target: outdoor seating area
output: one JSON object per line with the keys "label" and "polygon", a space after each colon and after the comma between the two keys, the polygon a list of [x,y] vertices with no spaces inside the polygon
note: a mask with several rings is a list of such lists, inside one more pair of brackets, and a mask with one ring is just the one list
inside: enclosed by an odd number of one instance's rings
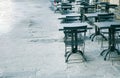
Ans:
{"label": "outdoor seating area", "polygon": [[[110,59],[110,56],[113,54],[110,52],[117,53],[119,56],[120,54],[120,49],[116,46],[118,46],[116,40],[116,39],[118,39],[120,35],[119,32],[120,20],[116,19],[115,13],[110,10],[110,8],[114,9],[118,6],[117,5],[106,2],[94,1],[94,4],[91,5],[88,1],[88,3],[85,1],[77,1],[79,0],[73,1],[68,1],[70,0],[66,1],[61,1],[59,5],[61,6],[60,11],[62,11],[62,13],[60,12],[61,15],[64,15],[64,17],[61,17],[57,19],[61,21],[61,27],[64,27],[58,30],[63,32],[65,36],[64,35],[65,51],[65,61],[66,63],[69,62],[69,57],[73,55],[71,54],[78,53],[83,57],[83,61],[85,61],[90,60],[86,58],[84,53],[85,48],[86,38],[87,38],[93,42],[99,36],[101,36],[100,40],[101,44],[102,47],[104,44],[103,40],[104,40],[109,43],[108,44],[107,48],[102,50],[100,54],[100,55],[105,57],[104,58],[105,61]],[[67,6],[63,6],[63,4],[68,4],[72,6],[69,7],[66,5]],[[65,9],[63,9],[67,11],[64,14],[62,6],[63,7],[65,7]],[[81,50],[77,47],[84,47],[84,50]],[[79,45],[81,41],[84,45],[80,46]],[[82,33],[86,34],[89,34],[84,36],[80,33]],[[69,50],[67,50],[67,46],[69,45]],[[72,12],[66,9],[73,10]],[[75,9],[71,8],[73,7],[77,9]],[[116,32],[117,34],[117,38],[116,37]],[[81,37],[84,37],[82,40]],[[82,29],[85,28],[87,29]],[[115,29],[114,27],[115,25]],[[89,33],[88,31],[89,29]],[[89,46],[88,44],[87,46]],[[91,32],[93,33],[90,33]]]}
{"label": "outdoor seating area", "polygon": [[120,20],[120,0],[0,0],[0,45],[0,78],[120,78]]}

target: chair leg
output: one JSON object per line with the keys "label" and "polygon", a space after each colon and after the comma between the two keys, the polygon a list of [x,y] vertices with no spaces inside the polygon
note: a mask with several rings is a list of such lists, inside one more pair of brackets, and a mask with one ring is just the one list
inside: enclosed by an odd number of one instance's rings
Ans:
{"label": "chair leg", "polygon": [[84,53],[82,51],[78,51],[81,55],[83,57],[84,61],[88,61],[87,60],[85,57]]}
{"label": "chair leg", "polygon": [[93,37],[91,39],[92,42],[93,40],[96,35],[93,35]]}
{"label": "chair leg", "polygon": [[83,56],[83,52],[79,50],[78,52]]}
{"label": "chair leg", "polygon": [[69,52],[70,54],[69,50],[67,53],[66,51],[64,56],[66,57],[68,54]]}
{"label": "chair leg", "polygon": [[[108,55],[108,54],[112,51],[108,50],[105,56],[104,60],[106,61],[106,59]],[[115,48],[114,53],[116,51],[119,56],[120,52],[116,49]]]}
{"label": "chair leg", "polygon": [[90,40],[94,34],[94,33],[90,35]]}
{"label": "chair leg", "polygon": [[101,44],[101,48],[103,48],[103,39],[102,37]]}
{"label": "chair leg", "polygon": [[103,34],[100,34],[106,41],[107,39]]}
{"label": "chair leg", "polygon": [[110,49],[106,54],[104,58],[105,62],[107,58],[107,57],[110,52]]}
{"label": "chair leg", "polygon": [[120,53],[118,49],[115,49],[115,51],[116,51],[119,56],[120,54]]}
{"label": "chair leg", "polygon": [[74,53],[70,52],[72,53],[68,54],[68,56],[66,56],[65,62],[68,62],[69,57]]}
{"label": "chair leg", "polygon": [[100,54],[102,56],[104,55],[102,54],[108,50],[109,49],[107,49],[103,50]]}

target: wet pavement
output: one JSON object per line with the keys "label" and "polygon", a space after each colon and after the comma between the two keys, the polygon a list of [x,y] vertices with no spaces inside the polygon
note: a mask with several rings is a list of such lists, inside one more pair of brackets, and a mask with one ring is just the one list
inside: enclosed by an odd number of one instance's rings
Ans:
{"label": "wet pavement", "polygon": [[74,61],[74,60],[69,63],[65,63],[64,52],[64,47],[63,38],[64,36],[62,32],[58,31],[60,27],[60,21],[57,19],[62,15],[58,13],[54,13],[50,8],[50,4],[49,0],[8,0],[4,1],[0,0],[0,4],[3,6],[0,6],[1,11],[0,22],[0,45],[1,43],[0,50],[0,78],[52,78],[118,78],[120,77],[119,72],[120,67],[119,60],[115,61],[105,61],[104,62],[103,57],[99,56],[100,52],[102,51],[100,48],[100,44],[96,41],[92,42],[89,40],[86,41],[85,55],[88,60],[87,62],[83,62],[80,56],[78,55],[74,55],[70,58],[75,58],[79,59]]}

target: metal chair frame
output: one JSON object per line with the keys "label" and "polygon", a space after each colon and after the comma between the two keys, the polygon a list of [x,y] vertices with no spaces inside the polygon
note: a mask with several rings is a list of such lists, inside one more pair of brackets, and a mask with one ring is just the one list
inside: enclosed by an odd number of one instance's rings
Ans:
{"label": "metal chair frame", "polygon": [[[76,53],[80,53],[85,61],[86,61],[86,59],[84,55],[85,41],[84,42],[87,30],[87,26],[80,26],[78,27],[64,27],[64,31],[65,37],[64,41],[65,45],[65,58],[66,56],[65,62],[68,62],[69,57],[73,54]],[[84,46],[83,47],[83,50],[80,50],[80,45]],[[70,50],[67,49],[70,48]]]}
{"label": "metal chair frame", "polygon": [[103,50],[101,53],[102,56],[106,51],[106,53],[104,59],[105,60],[108,58],[106,57],[112,53],[110,52],[116,52],[119,56],[120,53],[118,49],[116,47],[116,43],[117,45],[116,40],[115,34],[119,32],[120,32],[120,25],[111,25],[109,29],[109,45],[108,49]]}

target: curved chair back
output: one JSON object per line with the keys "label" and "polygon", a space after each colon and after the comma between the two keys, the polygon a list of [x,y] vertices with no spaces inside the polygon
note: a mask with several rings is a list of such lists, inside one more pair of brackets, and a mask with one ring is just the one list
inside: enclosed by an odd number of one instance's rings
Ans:
{"label": "curved chair back", "polygon": [[113,20],[115,17],[114,13],[110,13],[106,14],[98,14],[98,22],[105,21],[113,21]]}

